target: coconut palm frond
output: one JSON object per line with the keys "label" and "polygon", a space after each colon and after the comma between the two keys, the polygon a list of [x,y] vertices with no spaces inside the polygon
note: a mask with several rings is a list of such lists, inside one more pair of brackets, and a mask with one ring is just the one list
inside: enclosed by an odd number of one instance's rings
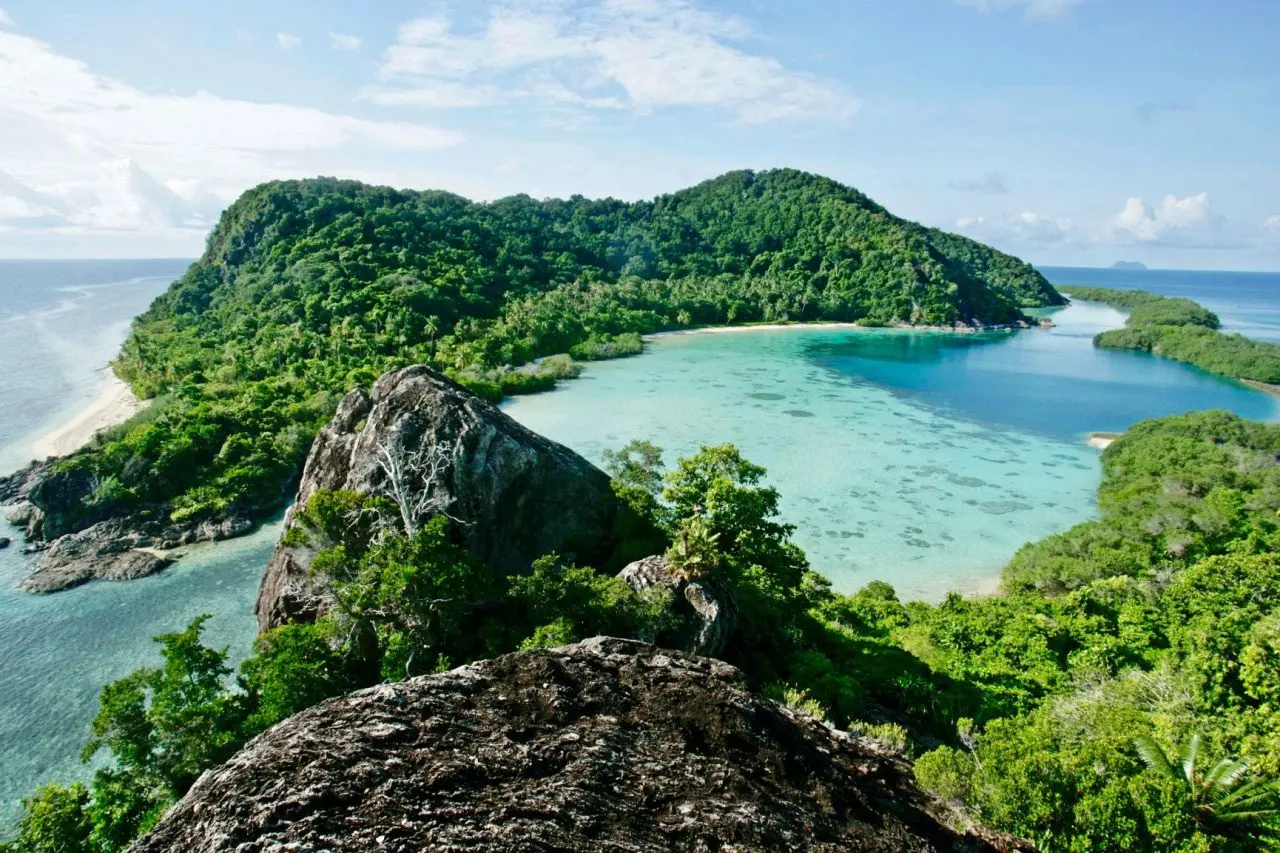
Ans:
{"label": "coconut palm frond", "polygon": [[1230,789],[1249,771],[1250,767],[1248,761],[1224,759],[1216,764],[1204,778],[1203,783],[1206,787],[1212,787],[1222,789]]}
{"label": "coconut palm frond", "polygon": [[1134,743],[1140,757],[1147,767],[1164,775],[1176,779],[1178,775],[1163,749],[1152,736],[1144,734],[1135,738]]}
{"label": "coconut palm frond", "polygon": [[1193,787],[1197,786],[1196,763],[1200,752],[1201,738],[1198,733],[1193,733],[1184,745],[1180,758],[1180,763],[1187,782]]}

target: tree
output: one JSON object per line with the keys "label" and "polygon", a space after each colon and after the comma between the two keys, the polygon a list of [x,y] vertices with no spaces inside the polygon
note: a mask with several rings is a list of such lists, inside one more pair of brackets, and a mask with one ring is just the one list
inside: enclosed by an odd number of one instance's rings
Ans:
{"label": "tree", "polygon": [[90,843],[92,823],[87,811],[90,799],[88,790],[79,782],[67,788],[52,782],[37,789],[32,796],[23,800],[24,813],[19,823],[17,836],[13,842],[0,844],[0,853],[95,853]]}
{"label": "tree", "polygon": [[111,752],[119,769],[136,777],[142,783],[153,784],[180,797],[201,772],[226,758],[240,742],[241,728],[248,710],[242,697],[229,691],[226,681],[232,670],[226,665],[227,651],[204,647],[199,640],[203,626],[210,616],[198,616],[184,631],[157,636],[165,662],[161,669],[145,668],[107,686],[103,689],[99,710],[92,723],[92,736],[82,754],[87,762],[103,749]]}
{"label": "tree", "polygon": [[1201,829],[1208,834],[1243,840],[1264,840],[1280,843],[1280,828],[1275,821],[1280,815],[1280,785],[1275,780],[1249,777],[1249,763],[1240,760],[1222,759],[1204,773],[1199,765],[1201,736],[1194,732],[1185,743],[1176,764],[1168,756],[1161,745],[1150,735],[1135,737],[1134,744],[1142,760],[1151,771],[1181,786],[1190,802]]}

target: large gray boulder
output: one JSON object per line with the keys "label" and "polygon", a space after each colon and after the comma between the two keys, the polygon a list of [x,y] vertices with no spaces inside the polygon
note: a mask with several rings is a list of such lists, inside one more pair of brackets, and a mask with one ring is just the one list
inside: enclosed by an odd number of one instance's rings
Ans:
{"label": "large gray boulder", "polygon": [[[531,431],[429,367],[413,366],[385,374],[374,385],[371,396],[358,389],[346,395],[332,421],[318,434],[306,464],[294,507],[287,513],[284,534],[295,524],[297,511],[319,490],[348,490],[395,499],[406,513],[423,517],[440,510],[450,516],[453,535],[478,558],[507,574],[525,572],[536,558],[552,551],[590,565],[604,566],[613,551],[621,506],[613,494],[608,476],[574,452]],[[292,621],[312,621],[328,609],[331,596],[323,579],[311,576],[310,565],[317,550],[330,544],[312,537],[305,545],[286,545],[283,534],[265,572],[255,609],[261,631]]]}
{"label": "large gray boulder", "polygon": [[440,674],[366,689],[301,712],[253,740],[223,766],[205,774],[151,832],[132,847],[133,853],[267,853],[271,851],[711,851],[977,851],[1021,849],[1015,840],[978,830],[963,834],[952,828],[942,807],[917,788],[904,757],[872,742],[838,732],[749,690],[740,671],[718,661],[666,651],[633,641],[598,638],[562,648],[517,653]]}

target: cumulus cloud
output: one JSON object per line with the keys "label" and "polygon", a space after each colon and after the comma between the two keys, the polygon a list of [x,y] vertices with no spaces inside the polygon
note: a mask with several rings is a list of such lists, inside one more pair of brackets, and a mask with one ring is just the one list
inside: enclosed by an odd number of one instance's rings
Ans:
{"label": "cumulus cloud", "polygon": [[302,43],[302,39],[295,35],[284,33],[276,33],[276,39],[279,46],[287,50],[291,50],[299,47]]}
{"label": "cumulus cloud", "polygon": [[1068,10],[1085,0],[954,0],[961,5],[972,7],[987,13],[1019,8],[1023,9],[1028,17],[1044,19],[1057,18],[1066,14]]}
{"label": "cumulus cloud", "polygon": [[342,51],[353,52],[358,51],[362,44],[362,40],[358,37],[352,35],[332,32],[330,32],[329,37],[331,45],[334,49]]}
{"label": "cumulus cloud", "polygon": [[1056,218],[1034,212],[1024,212],[1016,215],[992,218],[981,216],[960,218],[956,222],[957,230],[984,241],[995,243],[1057,243],[1069,239],[1074,231],[1074,224],[1069,218]]}
{"label": "cumulus cloud", "polygon": [[5,11],[4,9],[0,9],[0,26],[6,26],[11,27],[13,26],[13,22],[9,15]]}
{"label": "cumulus cloud", "polygon": [[570,0],[553,3],[515,0],[492,6],[481,29],[463,33],[447,16],[425,17],[409,21],[399,28],[397,40],[382,56],[379,84],[363,90],[364,98],[383,105],[414,105],[437,108],[470,107],[522,102],[596,109],[627,108],[640,113],[667,107],[722,108],[749,124],[794,120],[847,121],[857,109],[859,101],[838,82],[788,68],[775,59],[746,51],[742,44],[755,36],[750,25],[739,17],[700,10],[688,0],[605,0],[599,4]]}
{"label": "cumulus cloud", "polygon": [[87,65],[13,29],[0,29],[0,79],[23,81],[21,86],[0,86],[0,227],[33,229],[65,228],[76,233],[100,231],[169,231],[200,236],[224,205],[247,187],[269,178],[333,173],[341,152],[377,150],[424,151],[459,145],[462,135],[417,123],[371,121],[296,105],[227,99],[208,92],[155,94],[93,72]]}
{"label": "cumulus cloud", "polygon": [[1003,174],[997,171],[988,171],[979,179],[964,179],[951,182],[949,186],[953,189],[965,192],[993,194],[1004,194],[1009,192],[1007,181]]}
{"label": "cumulus cloud", "polygon": [[1141,197],[1130,197],[1113,222],[1116,235],[1121,242],[1180,245],[1202,243],[1217,224],[1208,194],[1203,192],[1196,195],[1179,198],[1172,194],[1166,195],[1157,206],[1148,205]]}

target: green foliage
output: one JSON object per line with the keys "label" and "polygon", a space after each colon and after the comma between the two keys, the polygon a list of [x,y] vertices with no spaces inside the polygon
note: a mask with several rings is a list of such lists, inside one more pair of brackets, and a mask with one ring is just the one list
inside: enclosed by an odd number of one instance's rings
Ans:
{"label": "green foliage", "polygon": [[1074,298],[1101,302],[1130,311],[1125,328],[1103,332],[1096,336],[1095,345],[1108,348],[1139,350],[1189,363],[1208,371],[1239,379],[1271,384],[1280,383],[1280,345],[1250,339],[1238,334],[1219,333],[1219,319],[1214,313],[1186,299],[1164,297],[1142,291],[1126,291],[1072,286],[1063,290]]}
{"label": "green foliage", "polygon": [[668,562],[687,579],[693,581],[715,576],[721,564],[721,554],[718,547],[719,541],[719,534],[712,531],[710,523],[705,517],[696,516],[685,520],[680,524],[675,533],[673,544],[666,554]]}
{"label": "green foliage", "polygon": [[0,845],[0,849],[6,853],[94,853],[94,847],[89,843],[93,825],[87,811],[90,799],[88,790],[79,782],[67,788],[52,782],[37,789],[33,795],[23,801],[24,813],[18,826],[17,836],[12,842]]}
{"label": "green foliage", "polygon": [[826,709],[803,690],[791,685],[779,685],[775,684],[766,686],[765,692],[768,696],[788,708],[807,714],[817,720],[822,721],[826,719],[827,715]]}
{"label": "green foliage", "polygon": [[977,769],[973,758],[960,750],[944,745],[921,755],[915,760],[913,768],[915,778],[920,787],[941,799],[956,804],[962,804],[972,800],[974,793],[974,779]]}
{"label": "green foliage", "polygon": [[232,672],[226,665],[227,653],[203,646],[199,640],[203,625],[209,616],[198,617],[182,632],[162,635],[156,638],[163,648],[164,666],[158,669],[143,669],[104,688],[99,711],[92,723],[92,736],[82,753],[86,761],[103,749],[111,752],[121,770],[151,780],[179,797],[202,772],[224,759],[236,748],[244,715],[244,705],[226,693],[224,681]]}
{"label": "green foliage", "polygon": [[1204,772],[1200,763],[1201,737],[1196,732],[1188,738],[1175,765],[1152,735],[1141,735],[1135,739],[1136,750],[1150,770],[1182,789],[1194,813],[1197,824],[1207,833],[1246,842],[1264,840],[1280,843],[1280,829],[1273,821],[1280,813],[1280,785],[1276,781],[1250,778],[1249,762],[1223,758]]}
{"label": "green foliage", "polygon": [[327,698],[345,693],[363,682],[342,645],[339,626],[333,618],[325,617],[314,623],[294,623],[281,626],[260,636],[255,643],[254,654],[242,664],[241,677],[247,692],[256,698],[256,709],[245,727],[252,732],[262,730]]}
{"label": "green foliage", "polygon": [[[916,759],[919,784],[981,823],[1031,839],[1044,851],[1246,851],[1274,844],[1280,819],[1280,560],[1276,543],[1280,488],[1280,426],[1245,422],[1225,412],[1204,412],[1138,424],[1104,453],[1099,519],[1024,549],[1009,563],[1003,596],[903,603],[885,582],[842,596],[811,571],[778,515],[778,493],[764,483],[765,472],[728,445],[705,447],[663,475],[661,449],[640,441],[607,456],[618,492],[664,530],[684,571],[734,597],[741,623],[723,656],[780,701],[905,752],[913,741],[943,744]],[[262,637],[233,690],[223,653],[199,645],[200,620],[184,632],[163,636],[165,667],[140,671],[105,688],[89,751],[108,749],[115,763],[96,775],[91,791],[49,788],[27,806],[31,837],[65,838],[68,850],[118,851],[206,768],[263,727],[331,694],[511,651],[562,644],[601,633],[653,641],[672,628],[670,596],[641,595],[608,574],[545,557],[525,575],[501,578],[472,559],[439,515],[407,535],[394,506],[352,492],[318,492],[299,515],[298,539],[320,550],[313,566],[333,580],[338,604],[315,626],[290,625]],[[1200,732],[1181,764],[1158,747]],[[1203,763],[1200,754],[1235,757]]]}
{"label": "green foliage", "polygon": [[78,489],[50,489],[35,498],[62,532],[146,506],[184,522],[235,515],[262,517],[287,499],[313,436],[332,413],[339,396],[388,370],[414,363],[430,363],[485,399],[548,389],[578,369],[565,359],[534,360],[564,352],[581,361],[641,352],[643,333],[696,325],[767,321],[858,320],[870,324],[1020,321],[1019,306],[1059,304],[1062,297],[1029,265],[972,241],[897,219],[854,189],[794,170],[733,173],[651,202],[513,197],[481,205],[445,192],[406,192],[331,179],[266,183],[246,193],[223,214],[202,258],[137,320],[113,368],[140,397],[164,399],[74,459]]}
{"label": "green foliage", "polygon": [[909,753],[913,747],[912,740],[906,728],[899,724],[890,722],[882,723],[852,722],[848,727],[849,732],[871,740],[886,749],[901,753]]}
{"label": "green foliage", "polygon": [[1036,591],[1053,596],[1108,577],[1153,578],[1160,572],[1180,569],[1206,556],[1225,553],[1259,553],[1277,549],[1277,512],[1280,508],[1280,471],[1275,462],[1280,450],[1280,427],[1243,420],[1225,411],[1209,411],[1148,421],[1135,425],[1103,454],[1103,482],[1098,491],[1102,518],[1021,548],[1004,570],[1003,587],[1012,592]]}

